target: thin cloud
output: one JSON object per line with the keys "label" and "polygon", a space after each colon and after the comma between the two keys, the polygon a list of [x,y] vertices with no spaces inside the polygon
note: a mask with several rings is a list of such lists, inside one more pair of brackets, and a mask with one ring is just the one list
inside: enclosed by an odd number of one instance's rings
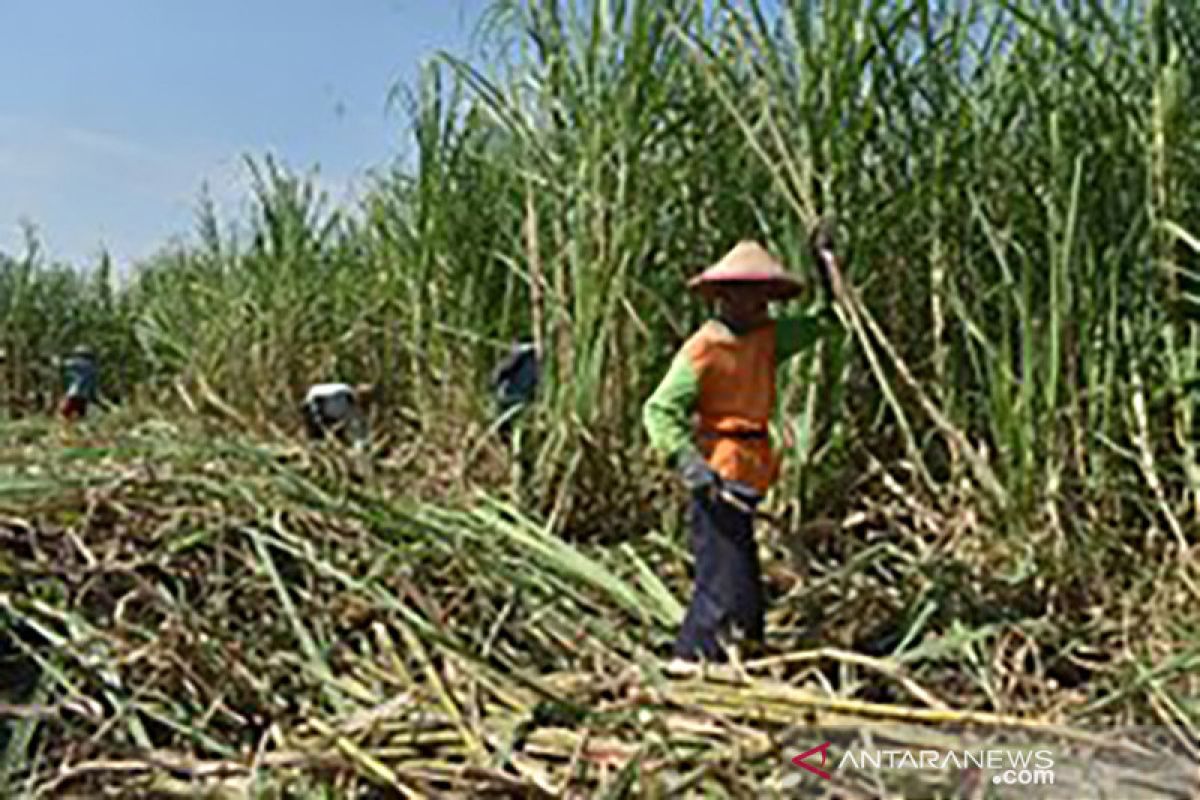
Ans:
{"label": "thin cloud", "polygon": [[142,163],[148,161],[169,163],[174,160],[169,154],[158,151],[129,137],[110,132],[72,127],[63,127],[56,133],[62,142],[67,145],[96,156],[127,160]]}
{"label": "thin cloud", "polygon": [[[93,261],[102,250],[107,250],[121,266],[150,257],[169,241],[190,237],[203,190],[226,223],[243,219],[251,197],[252,181],[243,157],[223,149],[194,147],[173,152],[151,146],[118,132],[50,124],[9,114],[0,116],[0,251],[19,252],[24,246],[21,220],[33,220],[51,257],[82,265]],[[331,172],[285,162],[289,168],[308,177],[327,195],[328,206],[350,210],[365,184],[364,174]]]}
{"label": "thin cloud", "polygon": [[212,194],[223,201],[230,190],[224,180],[210,180],[220,175],[226,158],[213,152],[193,151],[166,152],[115,132],[41,123],[30,118],[0,114],[0,250],[18,250],[24,245],[20,220],[31,219],[43,234],[48,253],[76,263],[90,261],[103,248],[122,261],[145,257],[172,233],[185,232],[192,224],[195,204],[204,180],[209,177]]}

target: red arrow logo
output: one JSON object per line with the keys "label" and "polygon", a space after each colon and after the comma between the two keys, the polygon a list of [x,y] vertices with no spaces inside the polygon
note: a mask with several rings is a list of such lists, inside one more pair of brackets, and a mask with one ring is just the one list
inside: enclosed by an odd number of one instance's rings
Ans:
{"label": "red arrow logo", "polygon": [[809,771],[827,780],[831,779],[831,775],[823,770],[805,762],[805,759],[819,752],[821,756],[821,766],[824,767],[826,763],[827,750],[831,746],[831,742],[827,742],[796,756],[791,759],[792,763],[796,766]]}

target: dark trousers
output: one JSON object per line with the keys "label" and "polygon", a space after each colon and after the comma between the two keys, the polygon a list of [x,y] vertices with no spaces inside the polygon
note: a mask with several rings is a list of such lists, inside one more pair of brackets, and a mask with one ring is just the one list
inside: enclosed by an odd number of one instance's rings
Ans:
{"label": "dark trousers", "polygon": [[691,660],[702,658],[718,664],[727,660],[720,645],[732,643],[733,627],[739,628],[741,638],[761,645],[764,639],[765,606],[758,555],[753,533],[753,516],[720,499],[699,494],[692,497],[690,511],[695,571],[693,596],[675,645],[675,656]]}

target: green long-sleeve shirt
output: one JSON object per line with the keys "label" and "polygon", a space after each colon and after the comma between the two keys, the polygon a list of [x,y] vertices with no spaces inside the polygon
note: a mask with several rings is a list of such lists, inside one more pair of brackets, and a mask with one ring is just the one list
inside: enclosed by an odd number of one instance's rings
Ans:
{"label": "green long-sleeve shirt", "polygon": [[[664,379],[643,406],[643,424],[647,432],[651,446],[671,464],[677,463],[682,454],[696,449],[692,439],[691,416],[699,394],[700,380],[694,366],[682,349],[673,360]],[[833,329],[829,318],[820,312],[784,316],[776,319],[776,366],[811,347]]]}

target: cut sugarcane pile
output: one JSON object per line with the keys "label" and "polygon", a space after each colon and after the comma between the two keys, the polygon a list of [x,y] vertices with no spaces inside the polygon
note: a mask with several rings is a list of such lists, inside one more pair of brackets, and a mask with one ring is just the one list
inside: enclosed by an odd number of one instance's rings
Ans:
{"label": "cut sugarcane pile", "polygon": [[[972,776],[838,769],[827,783],[790,765],[790,757],[826,740],[843,750],[871,735],[891,747],[952,748],[996,740],[1051,743],[1061,757],[1054,787],[1003,787],[1011,796],[1162,797],[1186,795],[1197,653],[1174,638],[1184,565],[1156,565],[1126,591],[1094,595],[1095,610],[1028,596],[1035,585],[989,581],[1004,562],[975,537],[950,548],[893,536],[876,541],[858,528],[840,535],[861,543],[830,560],[816,552],[803,578],[790,571],[774,542],[772,611],[773,655],[708,677],[667,677],[661,664],[688,591],[685,553],[675,534],[648,531],[619,545],[572,544],[508,504],[485,496],[456,510],[407,502],[384,467],[365,483],[336,455],[259,442],[220,440],[149,424],[116,438],[64,439],[55,431],[6,429],[0,471],[0,617],[4,622],[4,796],[84,797],[119,796],[308,797],[322,787],[338,797],[451,796],[676,797],[715,791],[726,796],[962,796]],[[859,528],[882,530],[902,513],[881,496],[864,502]],[[1115,732],[1130,725],[1154,726],[1155,740]],[[978,613],[988,606],[1014,606],[989,619]]]}

